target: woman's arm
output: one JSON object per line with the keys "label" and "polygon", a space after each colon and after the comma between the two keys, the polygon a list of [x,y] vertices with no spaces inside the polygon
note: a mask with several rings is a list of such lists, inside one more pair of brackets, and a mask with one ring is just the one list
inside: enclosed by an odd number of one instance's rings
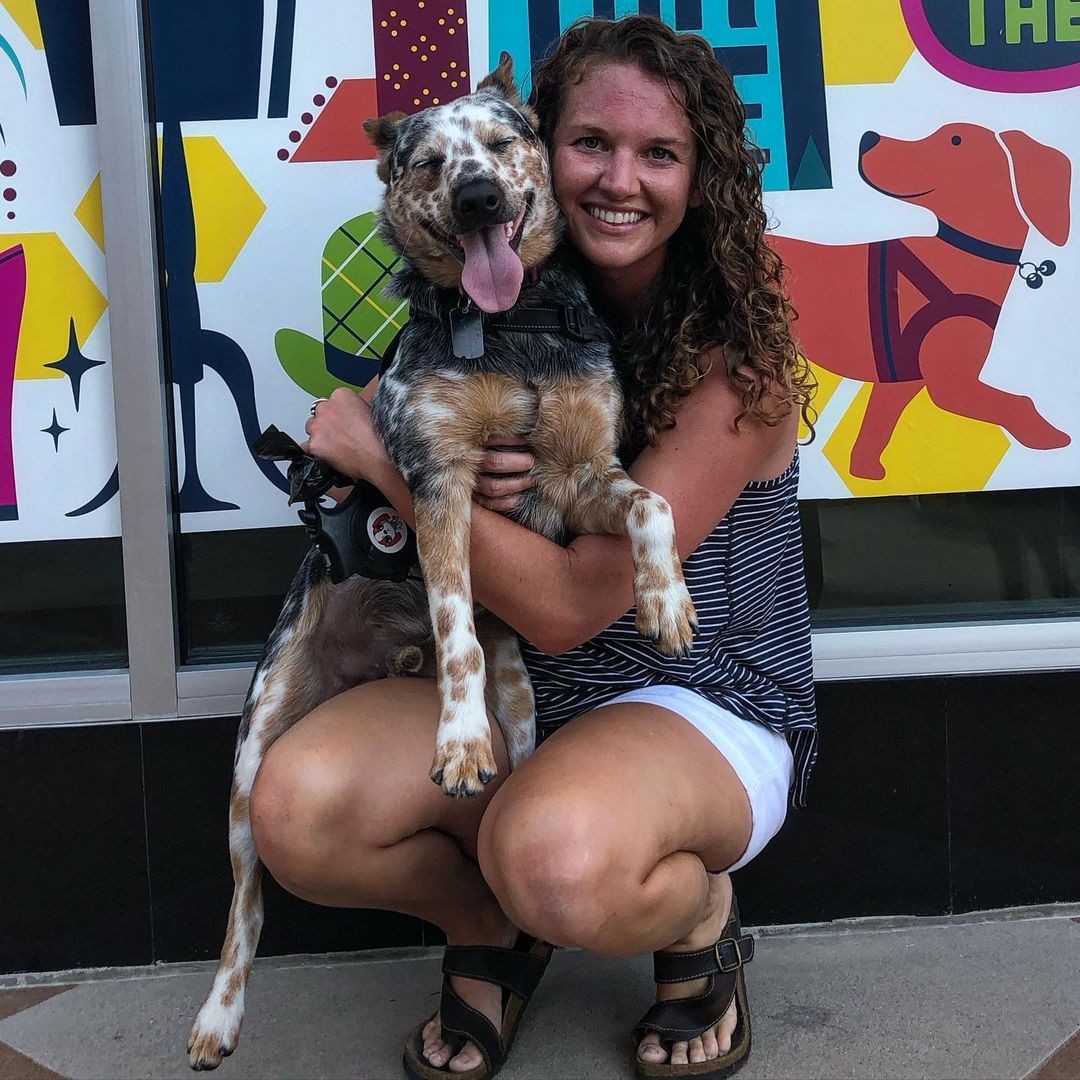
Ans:
{"label": "woman's arm", "polygon": [[[581,536],[564,548],[494,512],[474,504],[471,540],[471,577],[474,597],[543,651],[557,655],[595,636],[634,605],[631,546],[627,537]],[[638,483],[666,497],[673,510],[679,556],[687,558],[716,526],[748,481],[776,476],[791,462],[797,431],[797,413],[773,428],[747,417],[736,432],[733,422],[742,405],[719,364],[680,404],[677,427],[662,434],[658,445],[642,451],[629,472]],[[386,453],[371,422],[369,406],[356,393],[335,393],[308,425],[312,453],[348,474],[361,475],[378,487],[411,524],[414,512],[408,489]]]}

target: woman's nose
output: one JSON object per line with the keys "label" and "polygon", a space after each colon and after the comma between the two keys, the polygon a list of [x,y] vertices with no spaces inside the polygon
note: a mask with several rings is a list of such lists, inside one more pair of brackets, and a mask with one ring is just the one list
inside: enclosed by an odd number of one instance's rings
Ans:
{"label": "woman's nose", "polygon": [[639,186],[635,158],[632,152],[617,151],[610,155],[599,182],[599,188],[616,199],[625,199],[637,193]]}

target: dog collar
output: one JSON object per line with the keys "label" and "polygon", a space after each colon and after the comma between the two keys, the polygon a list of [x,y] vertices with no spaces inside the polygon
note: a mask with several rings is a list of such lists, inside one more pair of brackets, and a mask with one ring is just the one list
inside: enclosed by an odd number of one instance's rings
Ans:
{"label": "dog collar", "polygon": [[985,260],[1018,267],[1018,275],[1023,278],[1030,288],[1040,288],[1044,278],[1053,275],[1056,270],[1056,264],[1051,260],[1045,260],[1039,264],[1031,262],[1022,262],[1022,249],[1000,246],[967,234],[939,220],[937,236],[951,246]]}
{"label": "dog collar", "polygon": [[441,311],[416,306],[413,313],[449,323],[454,354],[457,359],[477,359],[485,354],[485,334],[505,332],[557,334],[581,343],[608,339],[609,333],[606,326],[588,305],[538,305],[491,314],[483,312],[470,302],[462,306],[447,307]]}

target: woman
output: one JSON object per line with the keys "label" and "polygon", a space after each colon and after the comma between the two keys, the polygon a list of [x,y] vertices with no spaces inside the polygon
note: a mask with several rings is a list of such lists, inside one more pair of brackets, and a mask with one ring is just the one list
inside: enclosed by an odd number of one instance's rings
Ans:
{"label": "woman", "polygon": [[[541,746],[511,775],[497,724],[491,728],[500,775],[477,800],[449,800],[427,777],[438,711],[434,685],[422,679],[367,683],[322,705],[273,745],[253,786],[252,817],[259,854],[284,887],[322,904],[389,908],[421,916],[443,928],[451,946],[492,946],[450,951],[440,1012],[419,1028],[405,1050],[410,1074],[488,1076],[497,1071],[551,942],[616,956],[656,951],[657,1001],[636,1032],[635,1068],[640,1076],[729,1071],[750,1051],[741,964],[753,954],[734,913],[730,871],[753,857],[782,824],[790,792],[801,802],[815,748],[807,608],[796,503],[798,422],[808,405],[809,381],[792,344],[779,260],[765,244],[759,171],[744,135],[744,109],[707,43],[648,18],[576,23],[535,75],[533,99],[551,155],[555,190],[597,306],[613,328],[625,391],[630,473],[671,503],[685,574],[701,620],[693,652],[684,662],[660,657],[633,630],[632,563],[627,539],[586,535],[564,549],[503,517],[530,482],[528,449],[489,452],[472,529],[472,584],[477,599],[519,632],[537,696]],[[345,473],[371,480],[409,517],[409,495],[372,428],[368,404],[355,394],[337,392],[309,423],[310,451]]]}

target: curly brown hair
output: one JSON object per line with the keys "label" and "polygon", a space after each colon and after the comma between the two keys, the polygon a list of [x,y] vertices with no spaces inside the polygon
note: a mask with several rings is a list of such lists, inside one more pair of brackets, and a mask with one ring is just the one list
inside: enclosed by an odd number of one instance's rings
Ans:
{"label": "curly brown hair", "polygon": [[772,427],[797,407],[813,433],[810,400],[815,383],[808,365],[798,352],[790,328],[795,315],[783,288],[784,263],[764,239],[768,221],[763,207],[759,155],[747,135],[745,109],[728,72],[717,62],[711,45],[701,36],[677,32],[653,16],[631,16],[616,20],[589,17],[575,22],[534,70],[530,103],[540,115],[541,133],[550,151],[566,87],[581,81],[589,64],[598,61],[633,65],[664,81],[684,110],[697,140],[697,187],[702,200],[699,208],[691,208],[669,243],[665,269],[630,324],[619,333],[619,367],[626,396],[626,447],[635,451],[656,442],[660,432],[674,426],[678,403],[711,368],[710,351],[722,345],[729,381],[741,393],[743,409],[735,423],[750,415]]}

